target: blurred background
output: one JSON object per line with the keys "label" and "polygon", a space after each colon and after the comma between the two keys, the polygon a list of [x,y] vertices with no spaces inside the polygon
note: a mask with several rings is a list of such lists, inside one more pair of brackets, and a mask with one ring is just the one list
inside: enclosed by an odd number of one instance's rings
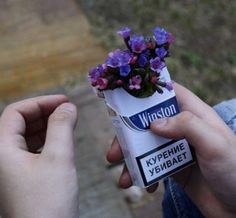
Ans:
{"label": "blurred background", "polygon": [[209,104],[213,105],[223,100],[235,97],[236,85],[236,1],[230,0],[183,0],[179,1],[161,0],[98,0],[56,0],[52,1],[44,0],[0,0],[0,106],[1,111],[8,104],[19,99],[51,93],[60,93],[68,95],[79,108],[79,124],[76,132],[77,148],[77,159],[80,181],[81,199],[80,197],[81,217],[86,218],[94,217],[109,218],[123,217],[132,218],[148,218],[161,217],[161,199],[163,192],[162,186],[157,193],[151,195],[147,194],[143,190],[135,189],[128,191],[121,191],[117,186],[120,165],[110,166],[105,160],[105,151],[111,142],[114,135],[103,102],[94,96],[86,80],[88,69],[99,63],[103,63],[108,52],[124,45],[121,39],[115,32],[123,26],[129,26],[136,32],[140,34],[151,34],[151,30],[158,25],[165,28],[176,36],[176,43],[170,48],[171,56],[166,62],[173,79],[187,87]]}

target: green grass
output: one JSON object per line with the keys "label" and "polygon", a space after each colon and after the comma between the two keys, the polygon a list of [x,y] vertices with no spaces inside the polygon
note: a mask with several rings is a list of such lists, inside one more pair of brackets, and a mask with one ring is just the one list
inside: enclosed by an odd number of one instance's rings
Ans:
{"label": "green grass", "polygon": [[236,50],[235,53],[229,53],[227,58],[229,63],[233,66],[236,67]]}
{"label": "green grass", "polygon": [[214,104],[225,99],[235,97],[236,89],[236,78],[235,74],[236,60],[236,28],[235,24],[236,16],[236,1],[230,0],[221,1],[213,0],[183,1],[157,0],[122,0],[118,1],[110,0],[77,0],[92,25],[92,33],[109,51],[123,46],[123,42],[116,33],[118,29],[124,26],[129,26],[136,32],[142,34],[151,34],[151,30],[158,25],[165,28],[176,36],[176,43],[170,48],[172,57],[167,62],[168,67],[173,79],[181,83],[186,86],[210,104]]}

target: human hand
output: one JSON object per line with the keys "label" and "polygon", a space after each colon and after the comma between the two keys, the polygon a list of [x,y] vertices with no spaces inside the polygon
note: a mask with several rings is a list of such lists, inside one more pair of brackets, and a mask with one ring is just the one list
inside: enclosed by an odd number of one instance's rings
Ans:
{"label": "human hand", "polygon": [[[187,193],[202,211],[205,216],[210,217],[235,217],[236,178],[234,172],[236,165],[235,152],[236,154],[236,136],[219,117],[213,109],[200,100],[197,96],[178,84],[174,84],[174,87],[181,111],[183,112],[174,117],[156,121],[152,123],[151,130],[157,134],[168,138],[179,139],[186,138],[189,143],[194,147],[196,154],[198,164],[188,168],[174,175],[175,180],[182,185]],[[112,162],[119,160],[123,157],[117,140],[115,140],[107,155],[107,159]],[[126,168],[120,178],[120,183],[121,187],[128,187],[133,185]]]}
{"label": "human hand", "polygon": [[77,119],[77,114],[75,106],[68,102],[67,97],[60,95],[52,95],[33,98],[29,99],[9,105],[4,111],[0,119],[0,200],[2,217],[21,218],[75,218],[79,216],[78,207],[78,187],[77,174],[74,159],[74,151],[73,132]]}

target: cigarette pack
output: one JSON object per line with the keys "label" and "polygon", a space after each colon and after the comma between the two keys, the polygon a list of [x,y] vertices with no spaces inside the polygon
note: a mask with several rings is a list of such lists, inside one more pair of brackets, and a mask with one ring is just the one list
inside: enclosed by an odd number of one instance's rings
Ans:
{"label": "cigarette pack", "polygon": [[158,136],[150,131],[150,125],[154,120],[173,116],[179,113],[178,105],[168,70],[167,69],[165,59],[170,56],[169,47],[175,41],[175,37],[164,29],[159,27],[154,28],[152,36],[144,36],[135,34],[131,35],[132,30],[127,26],[117,32],[123,39],[127,49],[123,50],[118,49],[109,53],[105,63],[99,65],[90,70],[88,78],[91,84],[105,99],[111,119],[124,155],[126,163],[134,185],[142,187],[148,187],[161,179],[170,175],[186,167],[194,162],[194,157],[188,142],[184,139],[178,141]]}
{"label": "cigarette pack", "polygon": [[[103,92],[110,116],[117,135],[118,140],[121,146],[125,161],[132,179],[134,185],[142,187],[148,187],[161,179],[168,176],[193,163],[194,161],[193,155],[188,143],[185,139],[177,141],[170,139],[158,136],[150,131],[149,127],[151,122],[159,118],[170,117],[179,113],[179,109],[174,90],[169,91],[165,89],[162,94],[155,92],[152,96],[145,98],[137,98],[131,95],[123,89],[119,88],[114,90],[107,90]],[[167,68],[165,66],[160,73],[161,79],[169,83],[170,77]]]}

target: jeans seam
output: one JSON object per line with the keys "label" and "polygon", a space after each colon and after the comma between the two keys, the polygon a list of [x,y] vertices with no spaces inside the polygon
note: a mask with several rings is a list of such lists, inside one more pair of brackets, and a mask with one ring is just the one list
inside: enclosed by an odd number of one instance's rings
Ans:
{"label": "jeans seam", "polygon": [[180,218],[181,218],[180,214],[180,210],[179,207],[175,193],[173,189],[173,187],[170,181],[170,180],[169,178],[169,183],[168,183],[172,199],[174,203],[175,208],[177,213],[177,217]]}
{"label": "jeans seam", "polygon": [[234,116],[227,122],[225,123],[228,124],[229,124],[233,122],[233,120],[235,120],[236,119],[236,115]]}

